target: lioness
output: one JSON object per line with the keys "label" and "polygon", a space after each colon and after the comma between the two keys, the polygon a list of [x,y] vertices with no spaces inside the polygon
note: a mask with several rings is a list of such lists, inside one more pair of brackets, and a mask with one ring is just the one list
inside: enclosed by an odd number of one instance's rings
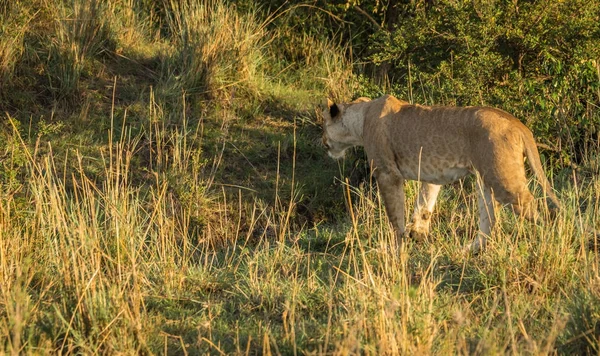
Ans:
{"label": "lioness", "polygon": [[323,143],[331,157],[335,159],[342,158],[349,147],[363,146],[370,162],[386,207],[387,214],[399,240],[405,233],[405,220],[403,183],[405,179],[422,181],[422,185],[412,217],[410,232],[411,237],[421,237],[428,234],[431,216],[441,185],[453,182],[469,174],[477,173],[478,204],[480,217],[478,235],[469,247],[476,253],[486,246],[486,237],[491,234],[495,219],[493,198],[504,204],[510,204],[515,212],[531,220],[537,216],[532,194],[528,191],[524,162],[526,156],[544,191],[557,209],[560,205],[544,173],[532,132],[516,118],[502,110],[486,107],[433,107],[410,104],[387,95],[374,100],[362,98],[348,104],[335,104],[329,100],[323,112]]}

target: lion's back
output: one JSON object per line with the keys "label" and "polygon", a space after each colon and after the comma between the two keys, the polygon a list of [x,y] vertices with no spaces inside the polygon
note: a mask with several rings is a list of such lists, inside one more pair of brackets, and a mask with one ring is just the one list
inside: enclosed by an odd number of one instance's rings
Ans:
{"label": "lion's back", "polygon": [[518,161],[522,164],[523,150],[521,137],[524,126],[520,121],[509,114],[497,109],[484,107],[454,107],[410,105],[404,104],[394,114],[365,118],[365,147],[369,156],[379,161],[394,162],[406,178],[428,180],[423,178],[431,177],[430,181],[451,181],[473,169],[491,171],[501,169],[501,167],[486,167],[500,161],[496,159],[501,155],[502,161]]}

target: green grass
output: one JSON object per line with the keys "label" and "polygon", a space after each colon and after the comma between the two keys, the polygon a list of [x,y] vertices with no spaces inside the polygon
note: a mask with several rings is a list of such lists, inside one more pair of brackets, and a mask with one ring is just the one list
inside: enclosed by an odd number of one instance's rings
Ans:
{"label": "green grass", "polygon": [[[58,7],[34,0],[0,10],[10,21],[0,37],[0,62],[5,83],[0,92],[0,237],[0,351],[9,354],[141,354],[394,354],[599,353],[600,290],[597,252],[588,250],[584,226],[599,226],[600,188],[597,147],[577,173],[559,172],[552,179],[566,208],[554,220],[525,223],[504,210],[487,252],[476,257],[463,254],[463,248],[477,232],[477,213],[473,182],[469,179],[442,190],[428,242],[409,242],[397,249],[379,196],[360,149],[341,162],[330,161],[321,145],[315,105],[324,95],[351,96],[351,65],[328,44],[301,33],[285,51],[299,55],[291,64],[280,56],[280,44],[295,33],[288,28],[272,30],[259,10],[243,15],[221,2],[165,2],[153,11],[125,0],[91,3],[74,0]],[[224,42],[185,38],[184,33],[206,33]],[[412,205],[418,184],[408,183],[408,203]],[[22,49],[3,45],[23,40]],[[92,16],[84,27],[74,25]]]}

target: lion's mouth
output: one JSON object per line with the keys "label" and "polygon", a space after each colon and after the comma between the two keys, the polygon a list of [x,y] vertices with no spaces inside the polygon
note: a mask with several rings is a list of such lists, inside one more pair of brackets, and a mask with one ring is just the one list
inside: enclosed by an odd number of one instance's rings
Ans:
{"label": "lion's mouth", "polygon": [[327,151],[329,152],[327,152],[330,158],[337,160],[344,158],[346,150],[338,151],[340,152],[335,153],[330,150]]}

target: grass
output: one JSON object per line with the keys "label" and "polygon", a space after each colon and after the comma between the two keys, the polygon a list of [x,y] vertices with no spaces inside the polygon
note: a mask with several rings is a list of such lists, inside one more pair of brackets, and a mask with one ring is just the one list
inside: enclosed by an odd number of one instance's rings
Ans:
{"label": "grass", "polygon": [[[133,184],[133,166],[140,141],[125,131],[102,162],[102,183],[92,181],[82,166],[68,177],[56,164],[52,150],[42,158],[27,150],[26,178],[21,189],[27,191],[27,204],[19,203],[19,195],[5,191],[0,217],[3,315],[1,331],[7,338],[4,351],[33,352],[37,350],[92,353],[135,352],[214,353],[318,353],[445,352],[477,353],[524,352],[531,353],[595,351],[597,346],[598,280],[597,255],[585,249],[580,218],[587,224],[597,224],[599,180],[561,191],[567,207],[554,223],[532,226],[504,214],[503,223],[486,253],[476,258],[462,255],[462,247],[476,232],[476,214],[471,189],[445,191],[429,243],[409,243],[397,251],[376,190],[369,184],[356,188],[343,184],[336,188],[346,194],[349,218],[334,224],[298,225],[298,195],[294,187],[306,182],[295,181],[287,192],[275,191],[271,201],[252,196],[250,189],[217,188],[204,179],[185,183],[191,198],[181,198],[165,174],[156,173],[155,182],[140,187]],[[175,171],[194,165],[194,154],[187,149],[179,132],[161,133],[174,145],[165,164]],[[202,227],[196,222],[209,206]],[[80,163],[85,159],[76,153],[71,159]],[[578,211],[582,197],[588,208]],[[294,150],[291,159],[299,161],[301,156]]]}
{"label": "grass", "polygon": [[[579,174],[558,174],[553,178],[566,208],[553,220],[526,224],[506,210],[486,253],[476,257],[462,254],[463,248],[477,232],[477,214],[472,181],[468,179],[442,191],[428,241],[395,246],[381,200],[360,151],[338,164],[325,157],[313,104],[324,94],[348,95],[353,83],[341,80],[350,69],[342,57],[327,51],[332,44],[301,36],[295,42],[305,61],[288,68],[274,44],[294,34],[290,29],[272,32],[257,12],[242,16],[220,2],[164,2],[166,7],[150,13],[125,0],[97,4],[107,18],[99,28],[90,20],[83,29],[68,21],[94,16],[85,3],[75,0],[54,11],[48,2],[11,26],[24,32],[23,47],[0,58],[11,62],[0,99],[5,108],[0,125],[0,349],[7,354],[80,353],[85,354],[387,354],[599,353],[600,290],[597,254],[587,248],[584,226],[598,226],[600,179],[584,173],[598,171],[598,155],[591,155]],[[184,38],[193,30],[223,39],[221,47],[208,40]],[[53,50],[71,48],[91,48],[75,64],[65,52]],[[77,71],[78,79],[67,86],[49,86],[58,77],[70,78]],[[409,204],[413,204],[417,183],[407,184]],[[165,18],[178,5],[178,18]],[[247,49],[228,46],[230,40]],[[54,39],[44,44],[34,38]],[[59,65],[71,66],[62,73]]]}

